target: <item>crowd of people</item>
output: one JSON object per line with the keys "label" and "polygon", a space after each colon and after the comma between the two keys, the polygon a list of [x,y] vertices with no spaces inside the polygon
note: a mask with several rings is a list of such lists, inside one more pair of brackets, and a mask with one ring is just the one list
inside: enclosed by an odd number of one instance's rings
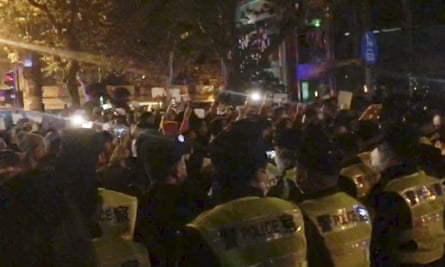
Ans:
{"label": "crowd of people", "polygon": [[0,146],[0,266],[324,266],[445,266],[444,191],[441,178],[445,177],[445,128],[441,124],[442,107],[439,103],[412,95],[391,95],[367,109],[371,101],[362,101],[348,110],[339,110],[336,98],[320,99],[308,105],[292,104],[249,103],[237,108],[224,105],[216,101],[203,114],[197,113],[192,102],[174,105],[170,102],[165,110],[132,110],[128,104],[129,94],[122,90],[112,101],[113,107],[126,111],[107,113],[103,108],[104,95],[100,84],[92,84],[89,89],[90,97],[84,108],[89,120],[98,123],[112,121],[117,125],[126,125],[125,131],[101,131],[81,128],[47,129],[28,120],[22,120],[2,133]]}

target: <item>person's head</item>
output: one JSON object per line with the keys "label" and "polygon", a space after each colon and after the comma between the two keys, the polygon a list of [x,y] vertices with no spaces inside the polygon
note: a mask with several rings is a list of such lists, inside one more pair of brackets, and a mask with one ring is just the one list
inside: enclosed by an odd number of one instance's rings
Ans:
{"label": "person's head", "polygon": [[19,267],[32,266],[62,266],[66,267],[83,266],[94,266],[94,250],[92,246],[91,238],[79,215],[79,210],[73,207],[70,202],[66,199],[64,190],[62,190],[58,183],[61,178],[45,172],[33,171],[24,173],[9,180],[0,187],[0,234],[1,238],[0,247],[0,266],[15,266]]}
{"label": "person's head", "polygon": [[118,87],[114,89],[112,95],[112,99],[114,103],[120,106],[125,105],[127,104],[130,99],[131,94],[127,88],[123,87]]}
{"label": "person's head", "polygon": [[26,162],[30,168],[35,168],[40,160],[47,154],[47,152],[44,140],[40,135],[28,133],[22,131],[17,134],[18,140],[18,146],[22,153],[24,153]]}
{"label": "person's head", "polygon": [[140,115],[138,125],[139,128],[148,129],[156,127],[154,125],[155,115],[151,112],[144,112]]}
{"label": "person's head", "polygon": [[107,131],[103,131],[100,133],[103,143],[103,150],[99,155],[98,161],[99,165],[104,165],[108,163],[113,153],[115,148],[114,139],[111,133]]}
{"label": "person's head", "polygon": [[273,143],[274,133],[273,128],[272,121],[267,119],[260,119],[259,121],[260,125],[262,128],[262,138],[267,142]]}
{"label": "person's head", "polygon": [[103,142],[102,136],[92,129],[67,129],[62,133],[61,146],[61,150],[56,163],[56,170],[67,196],[74,205],[79,208],[83,219],[87,226],[93,229],[94,225],[97,196],[97,183],[96,170],[99,154],[103,149]]}
{"label": "person's head", "polygon": [[212,137],[215,137],[222,133],[227,125],[227,120],[224,118],[214,118],[210,123],[209,127],[209,131]]}
{"label": "person's head", "polygon": [[48,155],[49,155],[53,157],[57,156],[60,150],[61,138],[61,137],[57,130],[52,129],[52,130],[47,131],[45,135],[44,136],[44,141],[47,149]]}
{"label": "person's head", "polygon": [[274,142],[274,148],[276,153],[275,162],[279,170],[283,172],[284,171],[295,166],[296,156],[296,152],[298,148],[300,141],[301,137],[301,133],[299,130],[291,129],[286,129],[276,134]]}
{"label": "person's head", "polygon": [[142,148],[140,151],[140,155],[144,163],[145,170],[153,183],[158,184],[163,184],[180,185],[186,178],[187,174],[184,156],[185,150],[182,144],[171,138],[155,136],[150,136],[142,144]]}
{"label": "person's head", "polygon": [[388,168],[395,165],[400,164],[417,165],[418,163],[420,151],[420,135],[416,127],[406,123],[397,123],[384,127],[382,140],[378,146],[371,152],[371,163],[378,171],[383,172]]}
{"label": "person's head", "polygon": [[378,140],[380,136],[381,130],[379,125],[375,122],[368,120],[362,120],[358,122],[358,129],[356,130],[356,134],[358,138],[359,150],[362,151],[367,150],[371,147],[373,147]]}
{"label": "person's head", "polygon": [[215,182],[219,185],[220,192],[214,192],[218,201],[223,202],[249,194],[249,189],[254,188],[261,190],[265,195],[267,188],[267,177],[264,170],[267,161],[261,127],[258,122],[247,120],[242,120],[235,123],[230,131],[222,134],[215,139],[211,146],[211,157],[215,172]]}
{"label": "person's head", "polygon": [[195,119],[190,119],[189,123],[190,125],[190,129],[196,132],[197,136],[200,137],[206,137],[208,134],[208,129],[206,121],[202,119],[194,118]]}
{"label": "person's head", "polygon": [[345,157],[349,157],[355,155],[359,153],[358,138],[357,134],[350,132],[346,132],[348,133],[341,134],[334,137],[334,141],[338,146],[344,158]]}
{"label": "person's head", "polygon": [[90,99],[94,101],[99,101],[101,96],[103,97],[106,96],[106,86],[100,83],[91,83],[86,87],[86,91],[85,92]]}
{"label": "person's head", "polygon": [[338,177],[341,167],[341,154],[338,147],[323,130],[320,126],[310,126],[304,131],[297,154],[297,159],[298,167],[306,174],[299,183],[304,192],[315,192],[337,185]]}
{"label": "person's head", "polygon": [[11,150],[0,150],[0,184],[9,179],[22,172],[23,170],[20,159],[16,152],[15,152]]}
{"label": "person's head", "polygon": [[286,109],[283,107],[277,107],[273,109],[272,114],[273,117],[272,118],[274,122],[277,122],[284,118],[286,114]]}

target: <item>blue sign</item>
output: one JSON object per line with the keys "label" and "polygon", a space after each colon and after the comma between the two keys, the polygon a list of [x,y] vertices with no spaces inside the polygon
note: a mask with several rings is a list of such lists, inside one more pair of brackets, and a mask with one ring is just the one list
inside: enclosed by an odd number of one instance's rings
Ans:
{"label": "blue sign", "polygon": [[366,65],[373,65],[376,63],[378,55],[378,48],[377,41],[373,33],[372,32],[369,32],[365,33],[362,39],[361,46],[361,52],[362,58]]}

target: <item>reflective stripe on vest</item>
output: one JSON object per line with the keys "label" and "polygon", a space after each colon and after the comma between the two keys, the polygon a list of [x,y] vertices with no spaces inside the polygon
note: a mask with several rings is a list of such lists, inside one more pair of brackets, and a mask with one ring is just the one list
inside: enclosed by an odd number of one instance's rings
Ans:
{"label": "reflective stripe on vest", "polygon": [[316,227],[320,235],[323,239],[327,249],[330,253],[331,259],[335,266],[362,267],[370,266],[369,249],[372,232],[371,223],[368,212],[364,206],[358,201],[345,193],[337,193],[332,195],[303,202],[300,206],[303,212]]}
{"label": "reflective stripe on vest", "polygon": [[417,251],[399,251],[400,263],[425,264],[433,262],[441,258],[444,252],[445,236],[443,217],[444,207],[444,195],[440,180],[428,176],[423,172],[419,172],[411,175],[398,178],[390,181],[385,187],[384,191],[392,192],[396,193],[404,199],[411,213],[412,229],[405,231],[399,239],[399,243],[411,242],[415,242],[417,246]]}
{"label": "reflective stripe on vest", "polygon": [[355,184],[357,193],[356,197],[361,199],[367,196],[376,183],[377,184],[380,179],[380,174],[376,171],[363,163],[359,163],[343,168],[341,171],[341,175],[348,178]]}
{"label": "reflective stripe on vest", "polygon": [[222,266],[281,266],[285,267],[306,266],[306,242],[302,214],[298,207],[292,203],[276,198],[267,198],[249,197],[228,202],[198,216],[189,226],[200,232],[219,259]]}

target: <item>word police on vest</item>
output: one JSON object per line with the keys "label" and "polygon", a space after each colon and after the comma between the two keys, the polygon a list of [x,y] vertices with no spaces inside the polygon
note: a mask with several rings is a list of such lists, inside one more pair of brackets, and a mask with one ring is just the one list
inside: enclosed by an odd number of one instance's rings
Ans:
{"label": "word police on vest", "polygon": [[220,229],[217,231],[216,245],[220,247],[224,250],[230,250],[245,247],[260,242],[265,242],[278,239],[292,235],[296,232],[302,230],[301,226],[297,225],[297,219],[295,215],[291,214],[284,214],[279,216],[262,218],[252,221],[246,222],[237,226]]}
{"label": "word police on vest", "polygon": [[317,217],[317,222],[320,229],[322,233],[325,233],[333,231],[339,231],[355,227],[357,223],[370,223],[369,215],[365,208],[360,206],[356,206],[349,210],[344,209],[336,211],[338,213],[330,214],[325,214]]}

